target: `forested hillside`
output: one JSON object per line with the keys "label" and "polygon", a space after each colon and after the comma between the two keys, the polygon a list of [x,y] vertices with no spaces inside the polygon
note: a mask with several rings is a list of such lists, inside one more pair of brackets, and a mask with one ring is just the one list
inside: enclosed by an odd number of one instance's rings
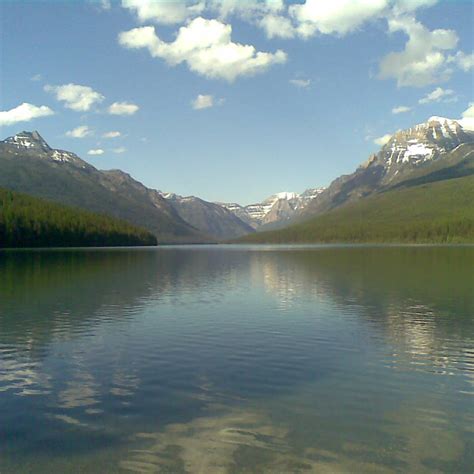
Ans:
{"label": "forested hillside", "polygon": [[271,243],[404,243],[474,243],[474,175],[462,178],[452,179],[384,192],[343,206],[300,224],[276,231],[253,234],[240,239],[240,242]]}
{"label": "forested hillside", "polygon": [[117,219],[53,203],[45,200],[14,192],[0,188],[0,247],[63,247],[86,246],[120,246],[157,245],[156,237],[146,230],[136,227]]}

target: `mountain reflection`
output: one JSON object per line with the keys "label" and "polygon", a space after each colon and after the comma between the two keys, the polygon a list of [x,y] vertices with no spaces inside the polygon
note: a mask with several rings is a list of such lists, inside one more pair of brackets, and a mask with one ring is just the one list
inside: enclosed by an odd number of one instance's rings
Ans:
{"label": "mountain reflection", "polygon": [[115,324],[120,320],[133,318],[147,306],[163,303],[174,304],[178,312],[183,297],[198,293],[201,304],[209,304],[246,282],[254,288],[261,288],[277,302],[277,308],[283,311],[302,301],[313,301],[357,310],[363,321],[385,332],[394,345],[409,345],[417,354],[422,354],[435,344],[440,331],[452,338],[474,337],[474,250],[468,247],[450,248],[333,248],[271,250],[261,252],[254,248],[225,250],[220,248],[143,250],[28,252],[0,252],[0,322],[2,329],[0,344],[21,346],[32,357],[41,357],[43,345],[51,341],[66,340],[92,332],[98,324]]}
{"label": "mountain reflection", "polygon": [[[192,469],[204,449],[214,453],[202,460],[204,466],[218,465],[231,471],[230,463],[253,458],[251,465],[280,472],[305,466],[324,469],[352,469],[379,472],[384,463],[395,462],[388,452],[379,464],[365,463],[377,451],[371,439],[406,442],[397,461],[401,466],[422,466],[424,461],[417,456],[415,464],[406,454],[411,443],[424,451],[432,440],[416,435],[437,422],[451,427],[443,433],[446,447],[434,462],[446,462],[445,469],[454,469],[462,456],[464,431],[474,420],[469,404],[474,388],[474,248],[254,247],[213,247],[144,249],[0,252],[0,438],[23,440],[10,444],[0,463],[0,470],[20,472],[4,462],[38,452],[54,455],[59,445],[64,455],[87,452],[81,466],[90,471],[95,456],[107,456],[107,447],[114,447],[113,464],[128,470]],[[417,418],[417,431],[409,429],[410,420]],[[369,452],[357,442],[359,438],[370,444]],[[138,451],[126,454],[131,441]],[[56,472],[66,472],[59,459]],[[44,427],[38,436],[31,425]]]}

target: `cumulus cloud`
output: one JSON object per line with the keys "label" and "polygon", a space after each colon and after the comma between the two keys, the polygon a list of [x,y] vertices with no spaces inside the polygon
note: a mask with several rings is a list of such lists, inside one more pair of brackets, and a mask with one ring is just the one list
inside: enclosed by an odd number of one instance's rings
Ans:
{"label": "cumulus cloud", "polygon": [[205,4],[203,1],[199,2],[181,1],[165,1],[165,2],[154,0],[122,0],[122,6],[134,12],[141,22],[153,21],[158,23],[167,24],[172,24],[183,23],[188,19],[197,16],[204,10]]}
{"label": "cumulus cloud", "polygon": [[125,147],[119,147],[112,149],[112,152],[117,154],[121,154],[126,152],[127,151]]}
{"label": "cumulus cloud", "polygon": [[392,108],[392,114],[397,114],[409,112],[411,109],[411,107],[405,106],[399,106]]}
{"label": "cumulus cloud", "polygon": [[105,153],[103,149],[97,148],[99,149],[91,149],[86,153],[89,155],[103,155]]}
{"label": "cumulus cloud", "polygon": [[450,89],[445,89],[438,87],[417,102],[421,104],[426,104],[434,102],[440,102],[453,101],[454,97],[454,91]]}
{"label": "cumulus cloud", "polygon": [[392,135],[390,134],[386,134],[382,136],[374,139],[373,142],[378,145],[381,146],[383,146],[389,142],[392,137]]}
{"label": "cumulus cloud", "polygon": [[459,121],[463,128],[468,129],[466,130],[474,131],[474,102],[470,102],[472,103],[469,103],[469,107],[462,113],[462,117]]}
{"label": "cumulus cloud", "polygon": [[114,102],[108,109],[108,113],[112,115],[132,115],[136,113],[139,109],[139,108],[140,107],[135,104],[127,102]]}
{"label": "cumulus cloud", "polygon": [[311,80],[309,79],[292,79],[288,81],[291,82],[289,83],[299,88],[308,88],[311,84]]}
{"label": "cumulus cloud", "polygon": [[431,31],[412,17],[389,18],[388,24],[390,33],[401,31],[408,35],[408,40],[403,51],[390,53],[382,59],[380,66],[379,79],[396,79],[398,86],[410,86],[421,87],[431,84],[448,80],[452,72],[448,65],[448,59],[445,52],[455,48],[458,41],[458,36],[453,30],[439,29]]}
{"label": "cumulus cloud", "polygon": [[289,14],[295,22],[298,34],[303,37],[309,37],[317,33],[344,35],[359,28],[367,21],[380,17],[384,12],[389,4],[388,0],[307,0],[302,4],[294,4],[289,7]]}
{"label": "cumulus cloud", "polygon": [[182,63],[186,63],[190,70],[205,77],[232,81],[241,76],[251,76],[266,70],[272,65],[284,63],[287,58],[286,53],[280,50],[273,53],[262,52],[256,51],[255,46],[236,43],[231,41],[232,27],[217,20],[209,20],[198,17],[185,26],[181,27],[174,41],[168,43],[160,39],[156,34],[154,27],[141,27],[119,34],[119,43],[124,47],[130,49],[147,49],[152,57],[164,59],[168,64],[175,66]]}
{"label": "cumulus cloud", "polygon": [[54,94],[57,100],[65,103],[65,107],[75,111],[79,111],[81,112],[88,111],[96,104],[102,102],[105,98],[104,96],[90,87],[86,86],[71,83],[58,86],[47,85],[44,87],[44,91]]}
{"label": "cumulus cloud", "polygon": [[28,122],[36,118],[48,116],[55,114],[53,110],[46,106],[36,106],[32,104],[28,103],[22,103],[22,104],[12,109],[5,111],[0,111],[0,126],[6,126],[15,124],[21,122]]}
{"label": "cumulus cloud", "polygon": [[111,139],[112,138],[117,138],[121,136],[121,132],[117,131],[109,131],[111,132],[107,132],[102,135],[103,138]]}
{"label": "cumulus cloud", "polygon": [[193,109],[198,110],[214,107],[214,97],[211,95],[202,95],[200,94],[192,101],[192,105]]}
{"label": "cumulus cloud", "polygon": [[297,36],[305,38],[318,34],[331,34],[344,35],[362,27],[366,22],[384,17],[390,14],[398,15],[411,13],[420,8],[434,5],[438,0],[306,0],[302,2],[286,2],[282,0],[179,0],[173,1],[151,0],[122,0],[122,6],[135,13],[140,23],[151,21],[161,24],[183,24],[199,16],[209,16],[224,20],[232,16],[240,18],[262,28],[269,38],[291,38]]}
{"label": "cumulus cloud", "polygon": [[82,125],[84,126],[79,126],[71,130],[66,132],[66,136],[74,138],[83,138],[89,136],[93,134],[93,130],[92,130],[86,125]]}

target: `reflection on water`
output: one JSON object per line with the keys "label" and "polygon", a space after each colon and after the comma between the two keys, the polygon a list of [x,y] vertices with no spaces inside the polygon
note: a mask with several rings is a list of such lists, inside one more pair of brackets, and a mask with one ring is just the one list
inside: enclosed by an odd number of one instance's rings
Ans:
{"label": "reflection on water", "polygon": [[248,472],[472,472],[474,461],[474,247],[391,247],[182,247],[157,249],[11,252],[0,252],[0,472],[158,472],[221,473]]}

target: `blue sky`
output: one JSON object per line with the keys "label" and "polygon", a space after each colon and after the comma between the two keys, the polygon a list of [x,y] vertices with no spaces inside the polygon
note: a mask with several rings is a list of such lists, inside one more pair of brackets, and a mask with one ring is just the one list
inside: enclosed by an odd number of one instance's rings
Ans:
{"label": "blue sky", "polygon": [[1,136],[5,137],[23,130],[38,130],[51,146],[73,151],[100,169],[121,168],[148,186],[185,195],[197,195],[208,200],[251,203],[283,190],[302,192],[305,188],[326,185],[334,178],[352,170],[380,147],[384,136],[436,115],[469,120],[473,115],[473,5],[471,1],[397,0],[301,0],[297,2],[216,0],[180,2],[125,0],[114,2],[17,1],[0,3],[2,27],[0,110]]}

